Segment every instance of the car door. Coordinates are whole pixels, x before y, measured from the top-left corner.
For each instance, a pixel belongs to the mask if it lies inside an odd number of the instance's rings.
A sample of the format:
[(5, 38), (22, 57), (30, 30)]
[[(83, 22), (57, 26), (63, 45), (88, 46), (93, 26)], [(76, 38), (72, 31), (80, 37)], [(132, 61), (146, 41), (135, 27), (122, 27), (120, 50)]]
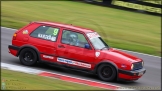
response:
[(70, 66), (74, 66), (79, 68), (83, 68), (90, 69), (94, 67), (95, 54), (95, 50), (94, 50), (91, 48), (85, 48), (85, 45), (89, 45), (89, 44), (86, 38), (83, 33), (64, 29), (62, 33), (61, 40), (59, 44), (58, 43), (58, 47), (57, 51), (61, 50), (65, 50), (60, 53), (63, 55), (59, 55), (58, 59), (57, 60), (58, 62), (63, 63)]
[(45, 61), (49, 61), (51, 62), (56, 60), (56, 56), (55, 58), (56, 52), (56, 47), (57, 47), (56, 45), (57, 39), (59, 32), (60, 29), (58, 27), (54, 27), (49, 25), (42, 25), (40, 26), (33, 31), (30, 35), (31, 36), (29, 40), (30, 45), (31, 45), (35, 46), (40, 53), (41, 60)]

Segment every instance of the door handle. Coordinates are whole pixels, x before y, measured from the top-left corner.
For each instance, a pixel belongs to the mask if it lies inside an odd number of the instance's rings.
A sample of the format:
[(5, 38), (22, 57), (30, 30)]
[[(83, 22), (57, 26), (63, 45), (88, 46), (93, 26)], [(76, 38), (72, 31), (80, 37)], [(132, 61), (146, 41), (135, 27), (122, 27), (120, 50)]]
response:
[(64, 48), (66, 47), (62, 45), (58, 45), (59, 48)]

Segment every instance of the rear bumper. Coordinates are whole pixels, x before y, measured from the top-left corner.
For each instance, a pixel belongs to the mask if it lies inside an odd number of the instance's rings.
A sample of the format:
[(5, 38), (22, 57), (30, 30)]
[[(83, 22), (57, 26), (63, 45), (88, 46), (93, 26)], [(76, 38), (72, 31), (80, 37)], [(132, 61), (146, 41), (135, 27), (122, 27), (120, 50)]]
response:
[(132, 71), (128, 71), (119, 69), (119, 73), (118, 77), (119, 79), (130, 80), (137, 80), (141, 77), (142, 77), (144, 73), (145, 75), (146, 69), (145, 68), (141, 68), (143, 69)]
[(8, 45), (9, 53), (10, 53), (15, 56), (17, 56), (17, 54), (20, 48), (16, 46), (12, 45)]
[(8, 45), (8, 48), (11, 49), (15, 50), (19, 50), (19, 47), (12, 45)]

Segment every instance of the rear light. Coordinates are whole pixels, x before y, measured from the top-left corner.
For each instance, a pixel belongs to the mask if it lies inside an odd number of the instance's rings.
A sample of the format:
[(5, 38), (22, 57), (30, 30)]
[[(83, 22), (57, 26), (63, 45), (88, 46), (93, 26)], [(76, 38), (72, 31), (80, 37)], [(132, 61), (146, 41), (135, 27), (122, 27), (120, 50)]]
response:
[(13, 40), (15, 40), (17, 35), (18, 34), (14, 33), (13, 38)]

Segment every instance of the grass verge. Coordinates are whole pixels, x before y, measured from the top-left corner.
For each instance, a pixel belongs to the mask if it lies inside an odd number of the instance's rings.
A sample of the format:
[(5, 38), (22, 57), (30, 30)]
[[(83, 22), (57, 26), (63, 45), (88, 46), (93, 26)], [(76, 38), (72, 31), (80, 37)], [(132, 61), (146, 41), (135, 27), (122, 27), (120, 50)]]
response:
[[(1, 69), (1, 84), (2, 84), (1, 87), (4, 87), (4, 90), (104, 90), (104, 89), (93, 87), (92, 87), (85, 85), (73, 83), (60, 80), (56, 79), (55, 79), (44, 77), (28, 74), (14, 71), (7, 70), (5, 69)], [(2, 86), (3, 85), (5, 84), (5, 86)]]
[(89, 28), (93, 29), (99, 33), (102, 37), (110, 46), (123, 49), (139, 52), (145, 53), (153, 55), (161, 56), (161, 17), (143, 14), (132, 12), (115, 9), (88, 4), (78, 2), (66, 1), (2, 1), (1, 4), (1, 25), (5, 27), (18, 28), (19, 28), (27, 24), (31, 21), (53, 21), (65, 23)]

